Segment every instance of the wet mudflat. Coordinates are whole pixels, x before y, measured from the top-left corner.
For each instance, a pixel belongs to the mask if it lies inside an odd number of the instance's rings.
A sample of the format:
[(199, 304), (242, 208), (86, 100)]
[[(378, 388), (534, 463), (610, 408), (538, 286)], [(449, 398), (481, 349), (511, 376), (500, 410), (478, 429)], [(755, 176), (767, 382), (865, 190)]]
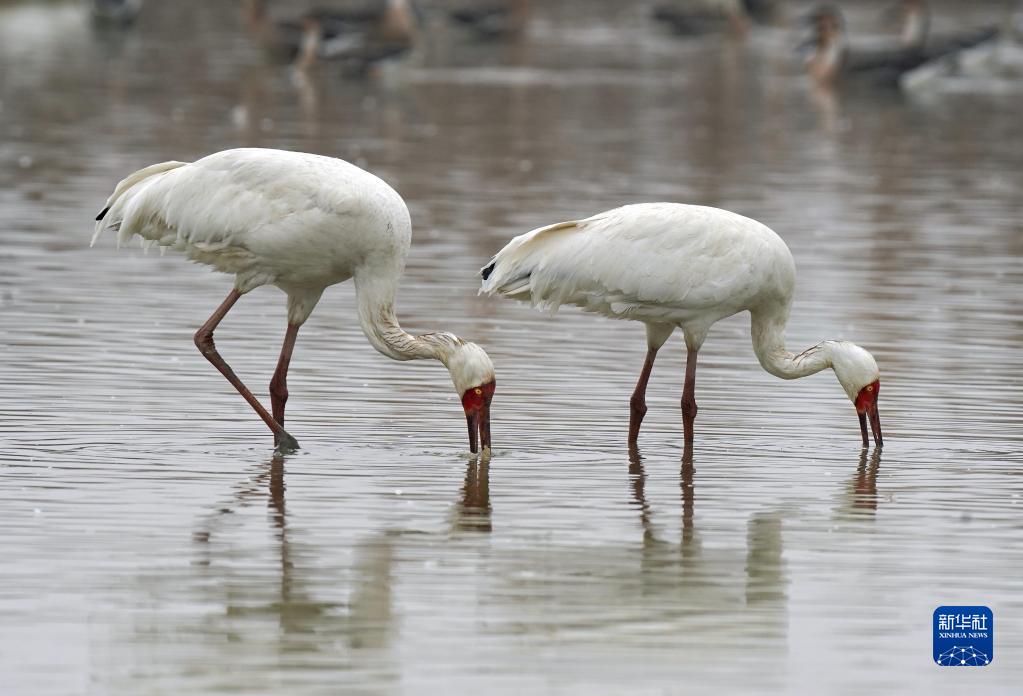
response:
[[(566, 2), (539, 9), (527, 39), (490, 46), (435, 32), (410, 61), (368, 81), (343, 80), (327, 65), (302, 80), (264, 60), (232, 3), (152, 3), (129, 32), (98, 31), (75, 3), (0, 3), (0, 204), (3, 272), (0, 276), (0, 516), (0, 653), (5, 693), (430, 693), (474, 689), (489, 693), (945, 693), (1013, 693), (1023, 677), (1023, 603), (1021, 596), (1023, 485), (1023, 309), (1023, 152), (1016, 94), (958, 94), (922, 101), (874, 90), (814, 91), (793, 62), (789, 29), (765, 29), (745, 41), (674, 41), (614, 2)], [(357, 326), (351, 286), (332, 287), (301, 334), (289, 381), (289, 428), (304, 448), (285, 458), (273, 456), (265, 428), (194, 349), (190, 336), (230, 289), (230, 280), (175, 257), (89, 244), (93, 218), (116, 180), (140, 166), (236, 146), (282, 147), (344, 157), (384, 177), (407, 199), (417, 228), (397, 312), (409, 330), (446, 329), (485, 345), (498, 367), (491, 459), (464, 455), (464, 418), (445, 371), (437, 364), (393, 363), (370, 349)], [(646, 349), (641, 328), (564, 310), (553, 318), (510, 303), (476, 298), (477, 269), (514, 234), (631, 201), (672, 200), (725, 207), (764, 221), (790, 243), (800, 272), (788, 343), (799, 350), (826, 338), (850, 338), (872, 350), (881, 365), (885, 452), (861, 453), (855, 413), (829, 371), (794, 383), (776, 380), (755, 364), (745, 315), (717, 324), (701, 353), (696, 451), (683, 459), (679, 406), (685, 348), (675, 336), (657, 360), (639, 452), (625, 448), (629, 397)], [(219, 348), (254, 389), (264, 395), (284, 330), (284, 295), (262, 288), (242, 300), (216, 334)], [(931, 662), (931, 613), (940, 604), (987, 604), (996, 616), (995, 662), (981, 670), (941, 670)], [(984, 20), (986, 5), (944, 5), (948, 25)], [(871, 5), (849, 21), (870, 25)]]

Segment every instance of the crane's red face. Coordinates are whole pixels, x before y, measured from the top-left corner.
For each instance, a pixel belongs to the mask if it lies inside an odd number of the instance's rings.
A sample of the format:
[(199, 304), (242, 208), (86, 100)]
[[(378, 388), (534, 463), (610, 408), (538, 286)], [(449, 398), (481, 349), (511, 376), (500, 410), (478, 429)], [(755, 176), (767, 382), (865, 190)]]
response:
[(867, 420), (869, 419), (871, 431), (877, 447), (883, 447), (883, 441), (877, 404), (879, 391), (879, 379), (862, 388), (855, 399), (855, 405), (859, 419), (864, 448), (870, 445), (867, 430)]
[(462, 403), (466, 416), (469, 435), (470, 451), (475, 454), (481, 445), (485, 449), (491, 448), (490, 423), (490, 404), (496, 388), (496, 381), (491, 382), (466, 390), (462, 396)]

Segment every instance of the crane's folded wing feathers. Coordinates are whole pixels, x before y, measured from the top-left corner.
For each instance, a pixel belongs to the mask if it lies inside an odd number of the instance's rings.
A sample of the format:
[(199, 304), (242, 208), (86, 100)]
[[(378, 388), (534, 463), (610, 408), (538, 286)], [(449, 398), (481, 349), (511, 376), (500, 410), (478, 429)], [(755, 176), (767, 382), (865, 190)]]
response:
[(92, 243), (107, 229), (116, 230), (118, 247), (136, 235), (141, 238), (143, 248), (159, 245), (162, 251), (169, 248), (185, 252), (190, 259), (237, 276), (236, 286), (243, 291), (274, 281), (275, 277), (260, 267), (259, 256), (250, 251), (249, 244), (264, 225), (288, 214), (288, 210), (277, 210), (279, 202), (261, 195), (258, 189), (248, 186), (247, 176), (235, 169), (217, 167), (215, 162), (205, 167), (197, 163), (167, 162), (150, 166), (136, 172), (119, 183), (97, 221)]
[(170, 162), (152, 166), (132, 174), (119, 184), (97, 222), (95, 239), (106, 229), (117, 230), (119, 245), (136, 234), (144, 243), (185, 252), (190, 259), (236, 276), (236, 288), (243, 292), (266, 283), (309, 284), (311, 277), (320, 282), (344, 276), (356, 255), (403, 261), (412, 236), (407, 207), (398, 194), (380, 179), (348, 163), (333, 158), (297, 152), (244, 148), (215, 153), (189, 164)]
[[(96, 217), (97, 222), (90, 246), (94, 245), (105, 229), (121, 230), (123, 226), (125, 207), (131, 201), (140, 185), (153, 181), (161, 175), (169, 171), (185, 166), (187, 162), (169, 161), (148, 166), (133, 173), (119, 182), (114, 191), (108, 199), (104, 208)], [(118, 244), (120, 245), (126, 238), (119, 235)], [(129, 230), (126, 233), (129, 238), (134, 232)]]
[(118, 246), (135, 235), (163, 246), (191, 252), (221, 250), (231, 246), (244, 249), (246, 237), (265, 224), (295, 211), (267, 193), (268, 189), (251, 185), (254, 173), (213, 161), (203, 160), (197, 163), (165, 162), (138, 171), (121, 181), (108, 201), (105, 213), (97, 222), (93, 243), (105, 229), (118, 230)]
[(516, 237), (483, 270), (482, 293), (509, 297), (551, 310), (568, 303), (613, 317), (655, 320), (713, 307), (726, 300), (747, 299), (757, 292), (756, 258), (764, 254), (787, 253), (783, 244), (769, 229), (747, 218), (712, 208), (665, 203), (629, 205), (580, 220), (557, 223)]

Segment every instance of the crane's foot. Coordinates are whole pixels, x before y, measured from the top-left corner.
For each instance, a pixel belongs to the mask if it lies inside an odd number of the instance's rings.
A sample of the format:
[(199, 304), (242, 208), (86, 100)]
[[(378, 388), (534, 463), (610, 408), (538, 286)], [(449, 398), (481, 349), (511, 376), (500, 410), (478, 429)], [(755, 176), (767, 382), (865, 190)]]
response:
[(300, 448), (299, 444), (295, 438), (282, 429), (281, 431), (275, 433), (275, 451), (279, 453), (285, 454), (293, 452)]

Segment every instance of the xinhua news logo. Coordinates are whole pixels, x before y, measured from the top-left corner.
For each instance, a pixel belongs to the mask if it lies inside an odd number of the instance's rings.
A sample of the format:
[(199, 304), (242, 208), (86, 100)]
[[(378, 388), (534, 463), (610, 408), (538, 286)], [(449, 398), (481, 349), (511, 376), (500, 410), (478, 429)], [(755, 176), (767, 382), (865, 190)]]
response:
[(993, 614), (990, 608), (983, 606), (940, 606), (933, 612), (933, 657), (937, 665), (945, 667), (960, 666), (986, 666), (993, 660)]

